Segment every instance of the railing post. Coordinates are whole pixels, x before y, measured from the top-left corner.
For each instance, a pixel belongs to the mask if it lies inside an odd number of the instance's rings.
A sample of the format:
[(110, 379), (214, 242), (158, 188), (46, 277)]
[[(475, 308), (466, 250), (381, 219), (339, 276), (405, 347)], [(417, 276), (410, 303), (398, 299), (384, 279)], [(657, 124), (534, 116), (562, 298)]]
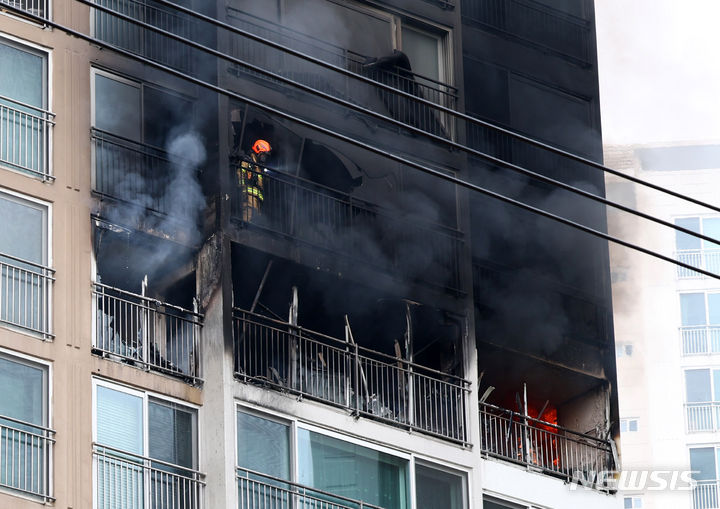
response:
[(360, 414), (361, 409), (360, 400), (361, 402), (360, 373), (360, 366), (359, 349), (357, 344), (353, 342), (354, 354), (354, 363), (355, 367), (354, 368), (355, 372), (354, 381), (355, 407), (356, 415)]

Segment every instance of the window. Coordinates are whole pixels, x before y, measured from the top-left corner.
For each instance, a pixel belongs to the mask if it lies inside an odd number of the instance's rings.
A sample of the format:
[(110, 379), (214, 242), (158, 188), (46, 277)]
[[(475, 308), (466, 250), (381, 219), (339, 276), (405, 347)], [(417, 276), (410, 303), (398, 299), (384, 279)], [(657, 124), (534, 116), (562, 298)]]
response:
[[(98, 193), (133, 203), (158, 212), (179, 214), (186, 209), (167, 192), (169, 180), (176, 173), (166, 148), (174, 137), (185, 133), (192, 128), (193, 102), (181, 95), (134, 80), (93, 68), (93, 92), (92, 129), (94, 168), (93, 189)], [(185, 203), (193, 203), (198, 199), (194, 196)]]
[(94, 384), (95, 394), (95, 435), (94, 454), (96, 509), (118, 509), (129, 506), (125, 502), (130, 501), (132, 507), (178, 507), (199, 508), (201, 503), (201, 490), (200, 475), (197, 471), (197, 419), (196, 410), (185, 405), (169, 401), (138, 391), (96, 380)]
[(620, 343), (616, 345), (616, 357), (628, 357), (632, 356), (633, 352), (633, 344), (629, 343)]
[(620, 420), (620, 429), (621, 433), (632, 432), (638, 432), (638, 418), (627, 418)]
[(624, 497), (624, 509), (639, 509), (643, 507), (642, 502), (642, 498), (640, 497)]
[[(682, 232), (676, 232), (676, 249), (678, 261), (716, 273), (720, 273), (720, 244), (705, 241)], [(720, 217), (689, 217), (675, 219), (675, 225), (682, 227), (693, 232), (699, 233), (712, 238), (720, 239)], [(678, 266), (678, 278), (685, 278), (699, 277), (698, 273)]]
[(718, 424), (720, 420), (720, 369), (708, 369), (690, 369), (685, 371), (686, 399), (687, 423), (689, 432), (704, 431), (712, 431), (718, 429)]
[(416, 500), (422, 501), (422, 509), (461, 509), (468, 506), (465, 498), (467, 491), (465, 484), (466, 480), (465, 476), (458, 472), (449, 469), (445, 469), (416, 462), (415, 469)]
[(522, 505), (499, 499), (485, 495), (483, 498), (483, 509), (528, 509), (528, 506)]
[(36, 176), (45, 177), (49, 176), (49, 136), (52, 118), (52, 114), (48, 112), (47, 83), (47, 54), (0, 37), (0, 69), (10, 71), (0, 73), (0, 132), (4, 133), (0, 139), (0, 163), (11, 169)]
[(713, 508), (718, 507), (718, 475), (720, 460), (720, 448), (717, 446), (709, 447), (691, 448), (689, 451), (692, 474), (692, 478), (696, 483), (693, 489), (693, 507), (698, 509)]
[(680, 295), (681, 321), (681, 333), (683, 345), (683, 353), (686, 355), (716, 353), (720, 352), (720, 293), (685, 293)]
[(0, 487), (10, 489), (26, 495), (47, 499), (51, 496), (49, 491), (51, 466), (49, 462), (52, 432), (48, 427), (49, 418), (48, 391), (48, 366), (36, 362), (11, 356), (0, 352), (0, 386), (3, 392), (0, 402)]
[(321, 505), (332, 503), (353, 507), (356, 500), (390, 509), (411, 509), (410, 474), (413, 462), (415, 471), (416, 499), (421, 500), (423, 509), (467, 509), (466, 491), (466, 477), (463, 473), (398, 453), (369, 446), (314, 430), (301, 424), (258, 414), (240, 407), (237, 412), (238, 497), (242, 500), (253, 500), (256, 505), (263, 501), (269, 506), (285, 506), (290, 490), (280, 480), (295, 481), (305, 487), (300, 505)]
[(0, 292), (0, 321), (28, 332), (42, 335), (45, 339), (51, 337), (49, 323), (51, 271), (47, 266), (49, 257), (48, 220), (49, 209), (47, 204), (22, 197), (14, 193), (0, 192), (0, 216), (3, 220), (3, 226), (0, 230), (0, 281), (3, 291)]

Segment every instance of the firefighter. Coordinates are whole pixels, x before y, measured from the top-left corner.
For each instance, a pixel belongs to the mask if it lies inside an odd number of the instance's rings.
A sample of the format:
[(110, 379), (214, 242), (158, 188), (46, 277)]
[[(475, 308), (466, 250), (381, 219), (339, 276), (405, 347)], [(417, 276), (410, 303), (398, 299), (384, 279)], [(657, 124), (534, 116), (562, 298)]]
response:
[(258, 139), (253, 144), (249, 159), (243, 159), (237, 171), (238, 183), (242, 193), (243, 207), (242, 217), (244, 222), (250, 222), (254, 217), (258, 216), (264, 199), (263, 190), (263, 173), (265, 170), (264, 165), (272, 150), (270, 144), (266, 140)]

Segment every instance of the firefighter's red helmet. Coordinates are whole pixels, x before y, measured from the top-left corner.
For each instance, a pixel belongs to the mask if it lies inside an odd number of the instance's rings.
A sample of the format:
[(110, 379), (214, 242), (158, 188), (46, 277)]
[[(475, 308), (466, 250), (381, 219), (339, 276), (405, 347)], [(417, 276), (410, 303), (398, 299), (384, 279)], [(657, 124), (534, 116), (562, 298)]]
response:
[(251, 148), (256, 154), (267, 153), (271, 153), (271, 148), (270, 143), (262, 139), (257, 139)]

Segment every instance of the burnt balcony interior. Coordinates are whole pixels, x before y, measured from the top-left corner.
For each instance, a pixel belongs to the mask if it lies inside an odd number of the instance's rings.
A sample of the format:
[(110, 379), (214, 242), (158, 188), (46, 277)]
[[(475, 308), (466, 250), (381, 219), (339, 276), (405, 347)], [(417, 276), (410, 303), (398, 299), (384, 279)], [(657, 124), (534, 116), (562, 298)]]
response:
[[(232, 214), (236, 227), (251, 232), (264, 232), (290, 240), (296, 246), (311, 247), (350, 263), (359, 262), (404, 279), (415, 280), (439, 288), (458, 292), (460, 288), (459, 269), (462, 235), (457, 229), (455, 186), (381, 157), (278, 121), (250, 107), (236, 105), (230, 112), (232, 131), (232, 148), (229, 167), (233, 191)], [(261, 180), (262, 199), (251, 205), (248, 199), (248, 192), (241, 180), (243, 161), (255, 180)], [(273, 149), (270, 158), (261, 164), (253, 164), (251, 147), (256, 139), (268, 140)]]
[(526, 465), (542, 473), (571, 480), (582, 474), (587, 481), (596, 482), (595, 473), (617, 468), (617, 453), (609, 435), (608, 381), (521, 353), (510, 353), (506, 349), (480, 344), (478, 353), (481, 435), (481, 451), (488, 456)]
[(266, 385), (275, 389), (298, 394), (346, 409), (350, 412), (466, 444), (465, 399), (469, 384), (464, 380), (463, 319), (451, 312), (404, 298), (402, 287), (383, 286), (373, 287), (371, 280), (358, 281), (305, 266), (235, 244), (233, 251), (234, 326), (237, 376), (240, 380)]
[(199, 331), (203, 317), (197, 312), (196, 298), (195, 250), (140, 232), (125, 229), (104, 221), (96, 220), (94, 228), (94, 253), (96, 264), (96, 274), (93, 286), (93, 300), (95, 316), (93, 351), (99, 355), (144, 369), (164, 373), (192, 383), (199, 381)]

